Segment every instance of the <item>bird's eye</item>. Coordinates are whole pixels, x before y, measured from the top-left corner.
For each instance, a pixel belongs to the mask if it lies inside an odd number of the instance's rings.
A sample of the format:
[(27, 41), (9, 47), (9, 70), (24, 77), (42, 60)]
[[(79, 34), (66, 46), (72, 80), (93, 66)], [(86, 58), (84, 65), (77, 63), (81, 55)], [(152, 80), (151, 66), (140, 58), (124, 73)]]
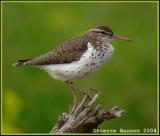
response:
[(104, 34), (106, 35), (106, 32), (103, 31), (99, 33)]

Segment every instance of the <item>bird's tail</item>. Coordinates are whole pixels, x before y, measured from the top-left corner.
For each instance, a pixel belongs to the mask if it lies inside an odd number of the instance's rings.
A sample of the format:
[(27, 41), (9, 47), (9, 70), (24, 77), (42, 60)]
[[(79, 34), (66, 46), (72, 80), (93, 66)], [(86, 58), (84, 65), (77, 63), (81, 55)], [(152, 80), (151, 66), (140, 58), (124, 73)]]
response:
[(24, 66), (25, 65), (27, 61), (29, 61), (29, 59), (27, 60), (20, 60), (13, 64), (13, 66)]

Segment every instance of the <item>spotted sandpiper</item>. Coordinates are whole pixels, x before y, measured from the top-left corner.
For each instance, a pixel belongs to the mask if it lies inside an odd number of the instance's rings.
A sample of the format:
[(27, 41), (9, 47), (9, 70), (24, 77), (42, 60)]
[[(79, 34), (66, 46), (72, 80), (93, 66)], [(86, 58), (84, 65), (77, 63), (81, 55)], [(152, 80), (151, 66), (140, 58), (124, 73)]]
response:
[(114, 40), (122, 40), (131, 41), (131, 40), (125, 37), (120, 36), (113, 34), (112, 29), (107, 26), (97, 26), (99, 27), (95, 27), (80, 35), (61, 44), (60, 45), (49, 52), (45, 54), (31, 59), (20, 60), (16, 63), (12, 65), (17, 66), (35, 66), (43, 69), (49, 73), (49, 75), (55, 79), (60, 80), (67, 84), (71, 88), (75, 101), (76, 97), (74, 91), (78, 89), (81, 93), (85, 94), (85, 92), (76, 87), (73, 83), (75, 80), (84, 78), (94, 73), (106, 62), (110, 59), (114, 51), (114, 49), (111, 43)]

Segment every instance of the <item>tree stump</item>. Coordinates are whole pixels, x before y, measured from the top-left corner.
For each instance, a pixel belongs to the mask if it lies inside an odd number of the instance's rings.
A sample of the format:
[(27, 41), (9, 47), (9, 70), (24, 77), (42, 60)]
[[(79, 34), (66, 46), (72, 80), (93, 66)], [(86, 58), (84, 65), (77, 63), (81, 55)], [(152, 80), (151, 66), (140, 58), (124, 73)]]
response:
[(61, 114), (57, 123), (53, 128), (51, 131), (51, 133), (55, 134), (62, 133), (93, 133), (93, 129), (95, 129), (99, 127), (97, 126), (101, 124), (105, 121), (112, 120), (110, 119), (121, 117), (124, 112), (124, 110), (119, 108), (120, 107), (114, 107), (109, 109), (105, 109), (105, 108), (99, 105), (94, 106), (93, 104), (96, 100), (99, 95), (97, 94), (96, 94), (90, 99), (88, 99), (86, 95), (84, 97), (81, 102), (74, 102), (73, 105), (71, 105), (68, 113), (62, 113), (62, 116)]

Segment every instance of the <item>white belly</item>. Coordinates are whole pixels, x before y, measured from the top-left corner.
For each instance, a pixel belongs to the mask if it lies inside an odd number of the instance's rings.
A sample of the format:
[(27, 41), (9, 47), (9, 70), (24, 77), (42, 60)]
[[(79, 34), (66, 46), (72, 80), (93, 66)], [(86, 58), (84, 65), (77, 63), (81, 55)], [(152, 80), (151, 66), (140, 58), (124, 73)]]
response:
[(89, 42), (87, 46), (88, 48), (88, 50), (84, 53), (79, 61), (76, 61), (71, 63), (61, 64), (57, 64), (45, 65), (41, 66), (41, 68), (47, 71), (53, 78), (58, 80), (67, 81), (67, 80), (72, 81), (78, 79), (80, 79), (86, 77), (91, 74), (97, 71), (100, 67), (101, 66), (111, 57), (114, 50), (113, 46), (111, 44), (107, 45), (106, 46), (108, 47), (103, 47), (103, 52), (95, 50), (91, 45)]

